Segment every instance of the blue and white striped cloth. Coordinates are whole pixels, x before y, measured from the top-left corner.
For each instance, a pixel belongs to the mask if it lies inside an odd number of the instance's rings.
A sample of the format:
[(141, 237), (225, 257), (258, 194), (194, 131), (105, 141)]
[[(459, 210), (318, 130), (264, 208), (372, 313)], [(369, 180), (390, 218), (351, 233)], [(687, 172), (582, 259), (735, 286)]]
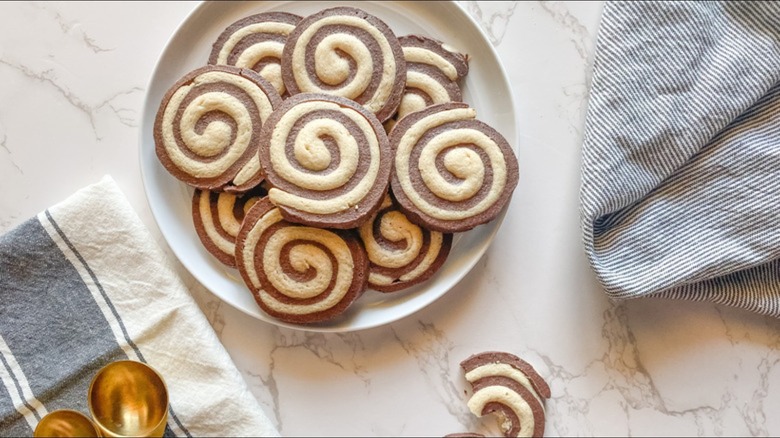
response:
[(780, 2), (695, 2), (607, 2), (604, 8), (597, 42), (583, 147), (581, 209), (584, 243), (589, 260), (609, 296), (617, 300), (650, 296), (717, 302), (780, 318)]
[(124, 196), (109, 176), (100, 183), (87, 187), (0, 237), (0, 436), (30, 436), (42, 417), (55, 409), (74, 409), (88, 415), (87, 392), (91, 379), (101, 367), (112, 361), (129, 359), (149, 363), (165, 377), (170, 397), (169, 421), (165, 436), (277, 436), (277, 432), (251, 393), (206, 319), (190, 296), (171, 264), (134, 212)]

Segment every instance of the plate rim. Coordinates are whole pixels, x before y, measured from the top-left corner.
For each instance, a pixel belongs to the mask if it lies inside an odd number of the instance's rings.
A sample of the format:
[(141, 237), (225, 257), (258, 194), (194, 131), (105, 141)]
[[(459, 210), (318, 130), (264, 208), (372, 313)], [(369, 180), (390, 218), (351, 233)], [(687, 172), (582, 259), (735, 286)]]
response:
[[(138, 133), (138, 153), (139, 167), (146, 200), (156, 225), (166, 244), (178, 261), (201, 286), (216, 298), (251, 318), (274, 326), (307, 332), (320, 333), (345, 333), (361, 331), (383, 326), (402, 320), (424, 309), (439, 299), (456, 286), (470, 273), (492, 244), (498, 231), (501, 227), (511, 204), (511, 200), (502, 210), (498, 217), (492, 221), (495, 225), (485, 237), (484, 242), (477, 247), (475, 253), (452, 278), (451, 284), (438, 293), (430, 295), (411, 311), (393, 319), (383, 320), (354, 327), (349, 326), (303, 325), (292, 324), (278, 320), (266, 315), (263, 319), (262, 310), (258, 307), (258, 314), (252, 313), (230, 297), (212, 290), (197, 269), (193, 269), (187, 261), (187, 257), (182, 258), (176, 246), (171, 243), (171, 236), (165, 233), (161, 224), (161, 213), (152, 201), (152, 190), (144, 159), (144, 129), (149, 127), (145, 123), (147, 116), (146, 111), (152, 96), (153, 82), (162, 67), (162, 59), (169, 52), (171, 45), (184, 25), (211, 3), (222, 3), (214, 0), (206, 0), (199, 3), (178, 23), (159, 53), (146, 85), (144, 96)], [(519, 156), (519, 137), (517, 118), (517, 106), (507, 70), (489, 36), (483, 28), (462, 4), (454, 0), (448, 0), (440, 2), (431, 2), (447, 7), (452, 7), (476, 29), (489, 48), (492, 56), (497, 60), (496, 66), (502, 80), (510, 91), (507, 96), (514, 136), (510, 144), (516, 156)]]

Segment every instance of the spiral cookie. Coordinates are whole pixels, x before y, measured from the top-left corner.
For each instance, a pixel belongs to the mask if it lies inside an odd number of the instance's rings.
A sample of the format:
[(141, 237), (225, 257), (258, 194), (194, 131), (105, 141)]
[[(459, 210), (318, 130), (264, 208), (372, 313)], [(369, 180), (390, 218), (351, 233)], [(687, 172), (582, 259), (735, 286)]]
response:
[(407, 65), (407, 74), (406, 85), (397, 112), (392, 119), (386, 122), (385, 126), (388, 131), (392, 128), (396, 121), (413, 112), (418, 111), (435, 104), (462, 101), (462, 94), (458, 81), (468, 73), (468, 57), (437, 40), (423, 36), (413, 35), (408, 35), (399, 38)]
[(242, 277), (254, 295), (259, 306), (268, 314), (282, 321), (301, 324), (325, 321), (340, 315), (362, 294), (366, 287), (368, 260), (358, 237), (353, 231), (329, 230), (293, 224), (284, 220), (280, 211), (266, 198), (256, 203), (247, 214), (239, 233), (236, 250), (237, 265)]
[(273, 85), (279, 94), (284, 96), (286, 91), (281, 73), (281, 62), (282, 52), (288, 35), (295, 27), (302, 17), (294, 14), (283, 12), (266, 12), (249, 16), (235, 22), (224, 30), (213, 45), (208, 63), (215, 65), (230, 65), (254, 70)]
[(429, 37), (418, 35), (407, 35), (398, 38), (407, 64), (427, 65), (434, 68), (446, 76), (450, 81), (454, 82), (466, 76), (469, 70), (468, 61), (468, 56), (455, 50), (455, 49), (440, 41)]
[(474, 355), (462, 362), (461, 367), (465, 373), (465, 377), (472, 387), (472, 395), (468, 402), (469, 409), (476, 415), (481, 416), (493, 413), (498, 416), (500, 429), (508, 437), (542, 437), (544, 433), (545, 417), (544, 400), (551, 397), (550, 387), (531, 365), (514, 355), (508, 353), (491, 351)]
[(508, 143), (495, 129), (476, 119), (476, 111), (461, 102), (435, 105), (411, 114), (400, 120), (389, 136), (391, 145), (395, 151), (395, 159), (392, 177), (392, 191), (401, 208), (414, 222), (434, 230), (445, 232), (465, 231), (494, 219), (509, 200), (518, 180), (518, 165), (514, 154)]
[(288, 221), (309, 225), (344, 229), (360, 226), (378, 206), (387, 190), (392, 162), (391, 153), (385, 132), (376, 117), (354, 101), (334, 96), (319, 94), (299, 94), (288, 98), (269, 118), (260, 137), (264, 146), (260, 150), (260, 160), (268, 181), (272, 187), (269, 191), (270, 200), (280, 208)]
[(424, 229), (410, 222), (406, 217), (393, 203), (390, 195), (386, 195), (377, 213), (359, 228), (359, 233), (367, 252), (370, 263), (369, 268), (369, 287), (382, 292), (391, 292), (401, 290), (428, 279), (440, 268), (446, 259), (452, 244), (452, 235)]
[(260, 130), (264, 122), (281, 100), (274, 88), (254, 71), (230, 66), (206, 66), (190, 72), (169, 89), (162, 101), (156, 117), (154, 128), (155, 150), (162, 165), (176, 178), (194, 187), (207, 190), (247, 191), (261, 182), (262, 174), (257, 154), (259, 147)]
[(406, 68), (402, 50), (397, 38), (389, 27), (379, 19), (359, 9), (348, 7), (337, 7), (324, 10), (303, 19), (288, 37), (282, 56), (282, 74), (285, 85), (291, 94), (303, 92), (318, 92), (352, 99), (363, 105), (382, 122), (391, 117), (399, 104), (406, 77)]
[(196, 189), (193, 195), (192, 203), (193, 219), (196, 231), (205, 248), (222, 263), (231, 267), (236, 267), (235, 256), (235, 240), (246, 213), (253, 204), (266, 195), (266, 190), (258, 186), (250, 191), (243, 194), (235, 194)]

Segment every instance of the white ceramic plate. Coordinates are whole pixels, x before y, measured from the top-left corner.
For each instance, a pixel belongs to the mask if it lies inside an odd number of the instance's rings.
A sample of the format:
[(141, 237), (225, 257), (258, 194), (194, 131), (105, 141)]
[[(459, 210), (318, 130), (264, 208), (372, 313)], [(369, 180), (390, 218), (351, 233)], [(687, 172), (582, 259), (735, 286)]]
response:
[[(449, 258), (436, 275), (425, 283), (401, 292), (385, 294), (369, 290), (350, 307), (345, 315), (336, 320), (312, 326), (297, 326), (283, 323), (268, 316), (258, 307), (237, 271), (223, 266), (202, 247), (194, 229), (191, 211), (192, 189), (170, 176), (158, 161), (154, 151), (153, 124), (160, 102), (167, 89), (186, 73), (206, 63), (213, 42), (228, 25), (245, 16), (269, 10), (285, 11), (305, 16), (327, 7), (320, 2), (207, 2), (198, 6), (176, 31), (161, 55), (148, 87), (141, 126), (140, 154), (142, 177), (150, 207), (162, 233), (175, 254), (192, 275), (219, 298), (251, 316), (277, 325), (311, 331), (336, 332), (360, 330), (392, 322), (409, 315), (431, 303), (449, 290), (466, 275), (487, 249), (502, 221), (505, 211), (497, 220), (456, 236)], [(496, 53), (488, 39), (471, 17), (455, 2), (354, 2), (356, 7), (361, 8), (385, 21), (397, 35), (420, 34), (439, 39), (470, 55), (470, 71), (463, 84), (463, 99), (477, 110), (478, 118), (492, 126), (505, 136), (512, 145), (517, 143), (514, 109), (510, 85)]]

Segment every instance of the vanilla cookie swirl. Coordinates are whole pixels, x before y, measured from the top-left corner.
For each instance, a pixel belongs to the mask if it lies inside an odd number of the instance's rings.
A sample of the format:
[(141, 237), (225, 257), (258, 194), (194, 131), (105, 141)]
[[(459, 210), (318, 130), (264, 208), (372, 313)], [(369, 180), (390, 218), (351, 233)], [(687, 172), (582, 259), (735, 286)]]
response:
[(235, 22), (224, 30), (213, 45), (208, 63), (215, 65), (230, 65), (254, 70), (271, 83), (280, 95), (284, 96), (286, 91), (281, 72), (281, 61), (282, 53), (287, 37), (303, 17), (294, 14), (283, 12), (266, 12), (249, 16)]
[(286, 322), (303, 324), (329, 320), (343, 313), (365, 291), (368, 262), (364, 249), (354, 231), (330, 230), (293, 224), (284, 220), (279, 210), (266, 198), (255, 204), (247, 214), (240, 230), (237, 242), (236, 257), (240, 273), (262, 310), (273, 317)]
[(376, 117), (352, 100), (320, 94), (299, 94), (286, 99), (268, 119), (261, 136), (260, 161), (270, 186), (269, 195), (272, 202), (280, 208), (287, 220), (308, 225), (346, 229), (360, 226), (378, 206), (388, 187), (392, 158), (386, 134)]
[(398, 105), (404, 88), (406, 73), (405, 60), (397, 38), (389, 27), (378, 18), (359, 9), (347, 7), (336, 7), (308, 16), (301, 21), (287, 39), (282, 58), (282, 72), (285, 85), (292, 95), (301, 92), (319, 92), (352, 99), (363, 105), (382, 122), (391, 117)]
[(155, 150), (162, 165), (175, 177), (191, 186), (206, 190), (224, 190), (238, 192), (249, 190), (261, 182), (262, 174), (257, 156), (260, 131), (264, 122), (281, 100), (275, 89), (254, 71), (230, 66), (206, 66), (190, 72), (169, 89), (162, 101), (156, 117), (154, 128)]
[[(396, 113), (393, 117), (396, 121), (413, 112), (418, 111), (435, 104), (462, 101), (462, 93), (458, 81), (468, 73), (468, 57), (456, 51), (440, 41), (427, 37), (415, 35), (408, 35), (399, 38), (407, 65), (407, 77), (405, 89)], [(385, 128), (390, 128), (395, 124), (388, 120)]]
[(550, 398), (551, 391), (548, 385), (532, 366), (518, 357), (509, 353), (490, 351), (471, 356), (460, 364), (464, 371), (466, 380), (471, 384), (473, 392), (468, 402), (469, 409), (477, 416), (492, 414), (497, 415), (500, 428), (506, 437), (544, 437), (545, 413), (544, 401)]
[(452, 235), (428, 230), (411, 223), (408, 219), (394, 204), (390, 195), (386, 195), (377, 213), (358, 229), (369, 259), (369, 287), (381, 292), (392, 292), (401, 290), (422, 282), (431, 277), (444, 263), (451, 247)]
[(195, 189), (192, 201), (193, 220), (196, 231), (203, 245), (214, 257), (227, 266), (236, 267), (235, 256), (235, 241), (246, 213), (257, 201), (265, 196), (267, 192), (259, 186), (243, 194), (236, 194)]
[(404, 212), (416, 223), (437, 231), (448, 232), (465, 231), (494, 219), (509, 200), (518, 180), (518, 165), (514, 153), (507, 142), (495, 129), (476, 119), (476, 111), (464, 103), (449, 103), (436, 105), (411, 114), (400, 120), (389, 136), (395, 155), (391, 186), (393, 194)]

